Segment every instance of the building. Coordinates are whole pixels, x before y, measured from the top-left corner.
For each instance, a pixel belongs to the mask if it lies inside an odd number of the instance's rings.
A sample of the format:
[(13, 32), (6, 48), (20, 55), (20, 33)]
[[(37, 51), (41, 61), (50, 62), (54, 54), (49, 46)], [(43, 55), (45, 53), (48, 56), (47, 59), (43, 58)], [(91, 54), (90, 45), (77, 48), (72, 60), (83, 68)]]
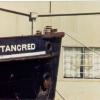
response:
[[(99, 94), (100, 86), (99, 88), (100, 82), (100, 67), (99, 69), (100, 61), (100, 43), (99, 34), (100, 30), (99, 25), (100, 27), (99, 19), (100, 21), (100, 15), (87, 15), (85, 16), (75, 16), (53, 17), (41, 18), (37, 18), (36, 22), (34, 22), (34, 32), (36, 28), (37, 29), (41, 30), (47, 25), (51, 25), (54, 27), (59, 29), (59, 31), (62, 31), (66, 33), (65, 37), (63, 38), (60, 57), (59, 63), (59, 67), (57, 81), (56, 92), (55, 99), (58, 100), (64, 99), (67, 100), (99, 100), (100, 98), (100, 92)], [(60, 13), (78, 13), (99, 12), (100, 10), (100, 2), (98, 1), (80, 1), (74, 2), (76, 1), (72, 1), (60, 2), (62, 1), (57, 2), (52, 1), (50, 6), (50, 2), (34, 2), (30, 1), (32, 2), (0, 2), (0, 7), (22, 12), (26, 13), (35, 12), (39, 13), (39, 14)], [(18, 16), (13, 14), (7, 13), (1, 11), (0, 14), (0, 37), (11, 36), (17, 36), (30, 35), (31, 33), (31, 23), (30, 23), (28, 18), (22, 16)]]

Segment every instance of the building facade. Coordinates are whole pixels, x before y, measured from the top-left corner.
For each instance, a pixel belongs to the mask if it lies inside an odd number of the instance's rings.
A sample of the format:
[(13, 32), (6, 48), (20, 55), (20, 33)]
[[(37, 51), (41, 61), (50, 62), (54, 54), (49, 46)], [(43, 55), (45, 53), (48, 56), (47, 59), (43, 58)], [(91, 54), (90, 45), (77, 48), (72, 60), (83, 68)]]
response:
[[(60, 56), (58, 73), (57, 80), (56, 91), (55, 100), (99, 100), (100, 98), (100, 69), (100, 40), (99, 38), (100, 34), (100, 30), (99, 25), (100, 27), (99, 19), (100, 21), (100, 15), (88, 15), (84, 16), (67, 16), (55, 17), (39, 18), (38, 17), (34, 23), (34, 30), (39, 30), (43, 31), (43, 28), (47, 25), (53, 26), (61, 31), (65, 32), (65, 36), (62, 41), (61, 51)], [(22, 1), (20, 2), (16, 1), (14, 2), (0, 2), (0, 8), (4, 8), (17, 11), (26, 13), (35, 12), (39, 14), (60, 13), (74, 13), (95, 12), (99, 12), (100, 10), (100, 2), (98, 1), (80, 1), (74, 2), (76, 1), (71, 1), (61, 2), (53, 1), (50, 3), (49, 1), (41, 2), (34, 2), (36, 1), (26, 2)], [(27, 35), (31, 35), (31, 23), (30, 23), (28, 18), (23, 16), (19, 16), (14, 14), (7, 13), (0, 11), (0, 37), (19, 36)]]

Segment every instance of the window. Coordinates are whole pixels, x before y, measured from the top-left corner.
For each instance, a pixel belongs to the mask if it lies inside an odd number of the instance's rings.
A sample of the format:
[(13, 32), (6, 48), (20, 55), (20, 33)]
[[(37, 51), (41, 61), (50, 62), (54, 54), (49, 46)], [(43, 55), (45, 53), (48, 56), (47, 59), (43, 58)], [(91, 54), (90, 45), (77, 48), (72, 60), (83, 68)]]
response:
[(100, 78), (100, 48), (91, 48), (91, 50), (88, 49), (83, 47), (64, 47), (63, 63), (64, 67), (64, 77), (75, 78)]

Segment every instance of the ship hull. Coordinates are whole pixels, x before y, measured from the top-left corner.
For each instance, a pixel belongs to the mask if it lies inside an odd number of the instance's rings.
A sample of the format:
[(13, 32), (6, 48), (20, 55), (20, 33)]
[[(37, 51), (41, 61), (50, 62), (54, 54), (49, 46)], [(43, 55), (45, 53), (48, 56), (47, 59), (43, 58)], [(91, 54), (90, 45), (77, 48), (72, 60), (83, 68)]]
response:
[[(0, 40), (0, 81), (0, 99), (11, 100), (38, 100), (38, 99), (42, 100), (46, 100), (47, 98), (51, 100), (53, 100), (55, 95), (55, 91), (56, 83), (58, 68), (59, 58), (61, 42), (61, 37), (51, 36), (53, 37), (47, 36), (23, 36), (25, 37), (20, 37), (2, 38)], [(44, 95), (39, 96), (41, 84), (42, 81), (43, 83), (43, 76), (45, 73), (49, 73), (50, 74), (51, 84), (49, 88), (47, 88), (48, 92)]]

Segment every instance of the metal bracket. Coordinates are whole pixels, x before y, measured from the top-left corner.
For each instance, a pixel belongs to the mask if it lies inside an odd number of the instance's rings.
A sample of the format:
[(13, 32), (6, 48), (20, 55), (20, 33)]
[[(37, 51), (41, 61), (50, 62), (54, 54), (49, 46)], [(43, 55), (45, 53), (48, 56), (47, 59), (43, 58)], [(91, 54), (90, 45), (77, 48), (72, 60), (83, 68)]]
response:
[(29, 21), (33, 21), (34, 20), (35, 21), (37, 19), (38, 15), (36, 12), (30, 12), (30, 14)]

